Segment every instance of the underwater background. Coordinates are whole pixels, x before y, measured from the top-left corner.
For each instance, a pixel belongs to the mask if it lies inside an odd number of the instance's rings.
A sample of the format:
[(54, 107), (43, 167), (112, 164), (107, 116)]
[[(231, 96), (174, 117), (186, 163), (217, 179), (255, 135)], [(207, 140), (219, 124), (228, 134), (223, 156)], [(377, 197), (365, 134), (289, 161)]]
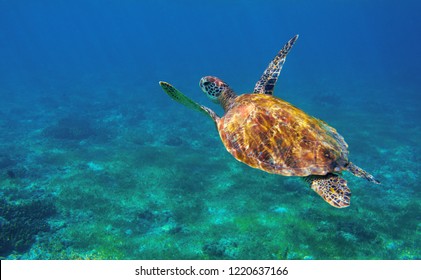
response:
[[(420, 1), (234, 1), (175, 1), (153, 0), (96, 1), (0, 0), (0, 259), (421, 259), (420, 145), (421, 137), (421, 70)], [(201, 76), (214, 75), (223, 79), (238, 93), (250, 92), (270, 61), (284, 44), (295, 34), (301, 34), (285, 64), (275, 91), (276, 95), (335, 127), (348, 143), (351, 160), (378, 178), (383, 184), (375, 185), (347, 172), (343, 173), (353, 194), (350, 208), (337, 209), (327, 204), (299, 178), (273, 175), (249, 167), (235, 160), (225, 149), (212, 122), (207, 118), (171, 100), (159, 87), (158, 80), (168, 81), (194, 100), (222, 114), (222, 110), (208, 100), (197, 85)]]

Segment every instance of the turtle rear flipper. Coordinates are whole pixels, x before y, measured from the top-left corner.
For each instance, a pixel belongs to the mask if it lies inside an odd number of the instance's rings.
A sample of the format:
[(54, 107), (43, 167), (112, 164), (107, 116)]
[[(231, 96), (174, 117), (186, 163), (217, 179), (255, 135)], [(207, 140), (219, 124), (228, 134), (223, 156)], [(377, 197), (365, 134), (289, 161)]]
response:
[(166, 93), (169, 96), (174, 100), (184, 105), (189, 108), (200, 112), (212, 118), (215, 122), (219, 118), (214, 111), (206, 107), (195, 102), (186, 96), (170, 84), (166, 82), (160, 81), (159, 83), (162, 88)]
[(311, 184), (311, 188), (323, 198), (327, 202), (331, 205), (335, 207), (340, 208), (348, 207), (350, 204), (351, 192), (347, 185), (347, 181), (337, 175), (333, 174), (328, 174), (323, 176), (312, 175), (312, 176), (305, 177), (305, 180)]
[(351, 172), (355, 176), (363, 178), (371, 182), (376, 184), (380, 184), (380, 181), (374, 178), (374, 176), (373, 176), (364, 170), (357, 166), (351, 162), (349, 162), (347, 166), (346, 165), (347, 170)]

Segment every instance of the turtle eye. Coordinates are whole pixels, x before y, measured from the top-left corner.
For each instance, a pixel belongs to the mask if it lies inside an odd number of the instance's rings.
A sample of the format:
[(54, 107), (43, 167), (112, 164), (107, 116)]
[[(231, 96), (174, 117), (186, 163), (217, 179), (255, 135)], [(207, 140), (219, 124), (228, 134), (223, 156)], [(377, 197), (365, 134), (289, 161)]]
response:
[(208, 81), (207, 81), (203, 83), (203, 86), (207, 86), (211, 83)]

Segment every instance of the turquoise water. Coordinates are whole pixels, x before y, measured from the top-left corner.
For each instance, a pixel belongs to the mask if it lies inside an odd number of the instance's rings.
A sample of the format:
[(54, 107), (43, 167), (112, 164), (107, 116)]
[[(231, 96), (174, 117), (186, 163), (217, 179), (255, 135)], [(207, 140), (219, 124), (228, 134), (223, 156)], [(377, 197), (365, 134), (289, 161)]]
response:
[[(398, 5), (391, 1), (320, 1), (316, 4), (302, 1), (59, 1), (0, 1), (0, 227), (0, 259), (421, 259), (420, 142), (421, 138), (420, 113), (421, 97), (419, 38), (420, 21), (417, 12), (421, 7), (416, 1), (404, 1)], [(299, 178), (273, 175), (249, 167), (235, 160), (224, 148), (213, 123), (209, 119), (174, 102), (159, 87), (158, 80), (168, 81), (196, 101), (222, 114), (222, 110), (206, 98), (197, 85), (201, 76), (214, 75), (224, 79), (238, 93), (250, 92), (269, 62), (286, 41), (296, 34), (301, 34), (283, 68), (275, 94), (336, 128), (349, 144), (351, 160), (377, 177), (383, 184), (375, 185), (347, 173), (343, 175), (352, 191), (351, 207), (338, 210), (328, 205)]]

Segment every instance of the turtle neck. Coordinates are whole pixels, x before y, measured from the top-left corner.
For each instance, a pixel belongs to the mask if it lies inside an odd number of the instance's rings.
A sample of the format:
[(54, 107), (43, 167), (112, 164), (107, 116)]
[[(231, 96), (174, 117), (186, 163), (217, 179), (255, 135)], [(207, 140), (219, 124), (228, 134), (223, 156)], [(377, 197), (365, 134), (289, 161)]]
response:
[(225, 112), (226, 112), (231, 108), (233, 104), (235, 99), (237, 96), (232, 89), (228, 88), (221, 94), (221, 95), (219, 99), (220, 105), (223, 107), (224, 111)]

